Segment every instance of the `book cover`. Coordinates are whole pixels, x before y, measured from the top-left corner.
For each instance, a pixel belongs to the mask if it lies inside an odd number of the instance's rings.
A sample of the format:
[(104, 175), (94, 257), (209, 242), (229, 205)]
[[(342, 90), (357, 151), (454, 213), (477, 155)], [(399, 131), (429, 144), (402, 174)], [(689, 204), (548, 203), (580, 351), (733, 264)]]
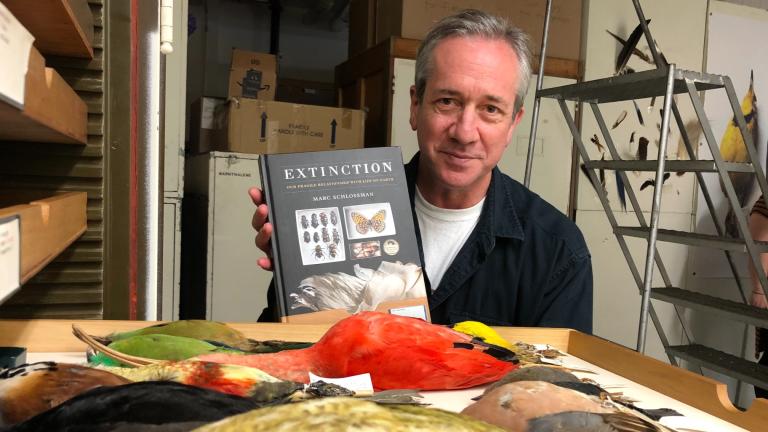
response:
[(265, 155), (260, 157), (262, 183), (269, 208), (269, 219), (273, 224), (272, 244), (275, 282), (281, 318), (284, 322), (303, 323), (334, 322), (356, 312), (375, 310), (429, 319), (427, 300), (401, 152), (396, 146), (364, 149)]

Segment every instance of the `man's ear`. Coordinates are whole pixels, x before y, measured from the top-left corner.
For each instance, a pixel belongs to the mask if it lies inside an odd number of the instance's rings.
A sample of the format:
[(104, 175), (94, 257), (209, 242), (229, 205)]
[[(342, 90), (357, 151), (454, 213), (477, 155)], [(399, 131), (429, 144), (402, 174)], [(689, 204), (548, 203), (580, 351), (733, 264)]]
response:
[(417, 94), (415, 84), (410, 87), (410, 113), (409, 122), (413, 131), (417, 130), (417, 112), (419, 108), (419, 102)]
[(523, 117), (524, 115), (524, 111), (525, 111), (523, 106), (521, 106), (516, 112), (511, 125), (508, 132), (507, 143), (510, 143), (512, 139), (513, 134), (517, 126)]

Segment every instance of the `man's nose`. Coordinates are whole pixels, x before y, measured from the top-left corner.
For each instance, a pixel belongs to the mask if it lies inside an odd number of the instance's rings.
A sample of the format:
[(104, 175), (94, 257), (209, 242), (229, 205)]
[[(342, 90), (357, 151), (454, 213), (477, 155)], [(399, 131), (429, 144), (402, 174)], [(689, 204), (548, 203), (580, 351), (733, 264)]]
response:
[(478, 119), (475, 110), (469, 107), (465, 107), (464, 109), (460, 110), (450, 131), (451, 137), (461, 144), (471, 144), (479, 139), (478, 126)]

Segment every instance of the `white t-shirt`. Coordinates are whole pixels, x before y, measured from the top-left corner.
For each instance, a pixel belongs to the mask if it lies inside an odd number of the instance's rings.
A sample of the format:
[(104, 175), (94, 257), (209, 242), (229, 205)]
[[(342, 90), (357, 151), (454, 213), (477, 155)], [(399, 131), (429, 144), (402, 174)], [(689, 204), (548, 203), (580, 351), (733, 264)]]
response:
[(437, 288), (444, 274), (464, 244), (479, 220), (485, 198), (472, 207), (464, 209), (445, 209), (434, 206), (424, 199), (417, 187), (415, 197), (415, 211), (419, 225), (425, 262), (424, 267), (433, 291)]

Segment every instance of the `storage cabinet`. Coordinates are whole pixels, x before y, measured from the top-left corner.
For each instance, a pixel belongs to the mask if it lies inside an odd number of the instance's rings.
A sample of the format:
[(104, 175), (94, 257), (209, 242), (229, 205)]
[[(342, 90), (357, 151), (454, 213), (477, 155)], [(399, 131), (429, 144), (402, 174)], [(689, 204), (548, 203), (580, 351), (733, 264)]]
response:
[[(102, 84), (103, 80), (103, 33), (101, 29), (102, 0), (45, 0), (37, 2), (3, 0), (1, 6), (7, 7), (2, 13), (4, 24), (8, 25), (10, 15), (35, 36), (35, 45), (30, 49), (24, 81), (23, 104), (17, 105), (0, 91), (0, 182), (0, 215), (19, 215), (21, 220), (21, 273), (22, 289), (3, 304), (0, 314), (5, 317), (46, 317), (89, 318), (100, 317), (102, 308), (103, 246), (102, 240), (103, 200), (102, 156), (103, 118)], [(79, 35), (80, 52), (70, 51), (70, 35)], [(0, 33), (10, 40), (13, 34), (2, 34), (9, 29), (4, 25)], [(15, 60), (6, 58), (9, 68)]]
[(266, 304), (266, 292), (273, 274), (258, 267), (256, 260), (264, 254), (254, 245), (255, 234), (251, 226), (254, 207), (247, 191), (251, 186), (261, 186), (258, 162), (258, 155), (220, 152), (213, 152), (188, 158), (186, 167), (184, 205), (182, 271), (184, 275), (181, 298), (181, 318), (192, 317), (235, 322), (256, 321)]

